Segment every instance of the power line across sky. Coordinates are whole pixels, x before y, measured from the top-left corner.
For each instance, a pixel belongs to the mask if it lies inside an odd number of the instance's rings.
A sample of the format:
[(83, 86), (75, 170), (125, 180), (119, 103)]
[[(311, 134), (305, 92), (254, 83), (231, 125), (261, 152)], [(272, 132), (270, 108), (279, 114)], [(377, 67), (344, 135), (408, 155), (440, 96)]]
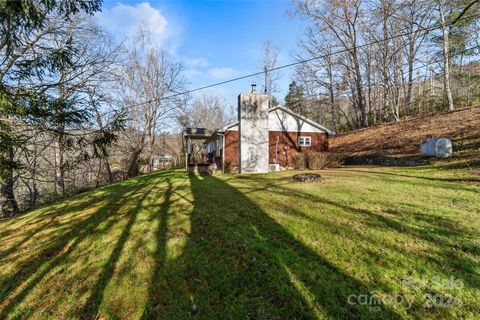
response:
[[(181, 92), (177, 92), (159, 99), (154, 99), (138, 103), (137, 105), (142, 105), (169, 99), (183, 95), (188, 95), (195, 92), (219, 86), (242, 80), (263, 75), (267, 72), (272, 72), (288, 68), (313, 61), (326, 58), (326, 57), (349, 52), (354, 49), (361, 49), (381, 43), (385, 41), (389, 41), (418, 32), (417, 30), (409, 32), (405, 32), (394, 35), (385, 39), (380, 39), (359, 45), (341, 49), (336, 51), (306, 59), (300, 60), (287, 64), (282, 65), (277, 67), (256, 72), (214, 83)], [(480, 17), (480, 13), (468, 16), (464, 16), (444, 25), (437, 23), (428, 27), (422, 28), (424, 33), (427, 34), (434, 30), (442, 28), (445, 26), (452, 26), (460, 21)]]

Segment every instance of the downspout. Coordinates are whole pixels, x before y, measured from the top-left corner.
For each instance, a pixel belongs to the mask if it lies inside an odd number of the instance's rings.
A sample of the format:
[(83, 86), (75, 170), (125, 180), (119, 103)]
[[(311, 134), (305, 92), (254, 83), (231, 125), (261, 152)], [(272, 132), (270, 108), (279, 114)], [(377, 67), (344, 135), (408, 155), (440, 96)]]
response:
[(278, 150), (279, 136), (277, 136), (277, 138), (275, 146), (275, 162), (273, 163), (278, 164), (277, 158), (278, 154)]
[(222, 173), (225, 173), (225, 135), (224, 133), (220, 133), (220, 134), (222, 138)]

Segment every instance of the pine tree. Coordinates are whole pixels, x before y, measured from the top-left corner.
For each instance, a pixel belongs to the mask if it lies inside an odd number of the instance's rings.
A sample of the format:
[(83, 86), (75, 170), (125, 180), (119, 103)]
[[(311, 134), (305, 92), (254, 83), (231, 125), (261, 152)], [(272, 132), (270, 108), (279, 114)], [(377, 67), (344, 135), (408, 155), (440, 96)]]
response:
[(308, 109), (305, 97), (304, 96), (304, 90), (302, 86), (297, 85), (295, 81), (292, 81), (289, 86), (289, 91), (285, 98), (286, 107), (297, 113), (306, 116), (308, 115)]
[(72, 48), (68, 46), (64, 48), (49, 47), (46, 41), (39, 46), (46, 36), (54, 31), (49, 24), (52, 17), (68, 20), (71, 16), (81, 12), (91, 14), (100, 10), (101, 0), (32, 0), (28, 1), (0, 1), (0, 33), (2, 37), (0, 41), (0, 203), (0, 217), (10, 217), (18, 213), (18, 207), (14, 195), (15, 171), (21, 165), (15, 161), (15, 149), (21, 147), (24, 143), (24, 137), (16, 131), (15, 127), (34, 124), (49, 114), (48, 106), (52, 105), (50, 98), (29, 85), (26, 79), (35, 72), (37, 76), (42, 76), (42, 70), (51, 72), (63, 65), (68, 64)]

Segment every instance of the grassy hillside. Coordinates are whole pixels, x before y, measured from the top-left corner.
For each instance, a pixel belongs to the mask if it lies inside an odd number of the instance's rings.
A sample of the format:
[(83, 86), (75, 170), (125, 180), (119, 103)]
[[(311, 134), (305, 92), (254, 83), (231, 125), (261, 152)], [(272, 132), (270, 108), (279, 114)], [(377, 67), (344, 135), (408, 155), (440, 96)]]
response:
[(419, 154), (420, 144), (428, 138), (437, 137), (446, 137), (452, 139), (455, 155), (453, 162), (462, 163), (464, 167), (473, 166), (480, 167), (480, 106), (472, 108), (408, 119), (395, 123), (384, 124), (333, 136), (330, 141), (330, 145), (332, 152), (350, 155), (380, 154), (398, 156), (414, 156)]
[[(35, 319), (150, 319), (154, 318), (171, 319), (269, 319), (318, 318), (323, 319), (372, 318), (403, 319), (477, 318), (480, 314), (480, 208), (480, 181), (462, 171), (444, 171), (430, 166), (404, 169), (348, 168), (322, 171), (323, 182), (319, 184), (290, 183), (291, 172), (263, 175), (225, 175), (220, 177), (189, 175), (181, 171), (163, 171), (102, 188), (29, 213), (15, 219), (0, 221), (0, 319), (30, 318)], [(365, 305), (361, 297), (367, 297), (372, 304)]]

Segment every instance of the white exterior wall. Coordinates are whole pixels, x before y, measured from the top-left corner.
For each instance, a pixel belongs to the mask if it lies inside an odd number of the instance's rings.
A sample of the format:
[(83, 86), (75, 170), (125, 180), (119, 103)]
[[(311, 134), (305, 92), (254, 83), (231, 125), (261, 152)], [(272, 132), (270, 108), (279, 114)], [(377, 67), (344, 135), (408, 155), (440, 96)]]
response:
[(269, 142), (269, 131), (268, 127), (269, 119), (269, 110), (268, 96), (263, 94), (255, 93), (243, 93), (239, 95), (238, 109), (239, 107), (239, 124), (238, 128), (239, 132), (239, 171), (242, 173), (261, 173), (268, 172)]
[[(304, 132), (313, 132), (324, 133), (325, 131), (319, 128), (308, 123), (303, 120), (293, 116), (290, 114), (280, 109), (277, 109), (269, 112), (269, 118), (268, 123), (269, 131), (281, 131)], [(238, 124), (233, 125), (226, 130), (230, 131), (238, 131)]]
[(311, 125), (303, 120), (293, 116), (287, 113), (280, 109), (273, 110), (269, 114), (269, 131), (283, 131), (306, 132), (317, 132), (321, 133), (325, 131)]
[[(313, 126), (306, 122), (293, 116), (290, 114), (283, 111), (284, 110), (277, 109), (269, 112), (269, 121), (268, 119), (269, 127), (269, 131), (282, 131), (305, 132), (316, 132), (321, 133), (325, 132), (325, 131)], [(238, 131), (238, 124), (228, 128), (228, 131)]]

